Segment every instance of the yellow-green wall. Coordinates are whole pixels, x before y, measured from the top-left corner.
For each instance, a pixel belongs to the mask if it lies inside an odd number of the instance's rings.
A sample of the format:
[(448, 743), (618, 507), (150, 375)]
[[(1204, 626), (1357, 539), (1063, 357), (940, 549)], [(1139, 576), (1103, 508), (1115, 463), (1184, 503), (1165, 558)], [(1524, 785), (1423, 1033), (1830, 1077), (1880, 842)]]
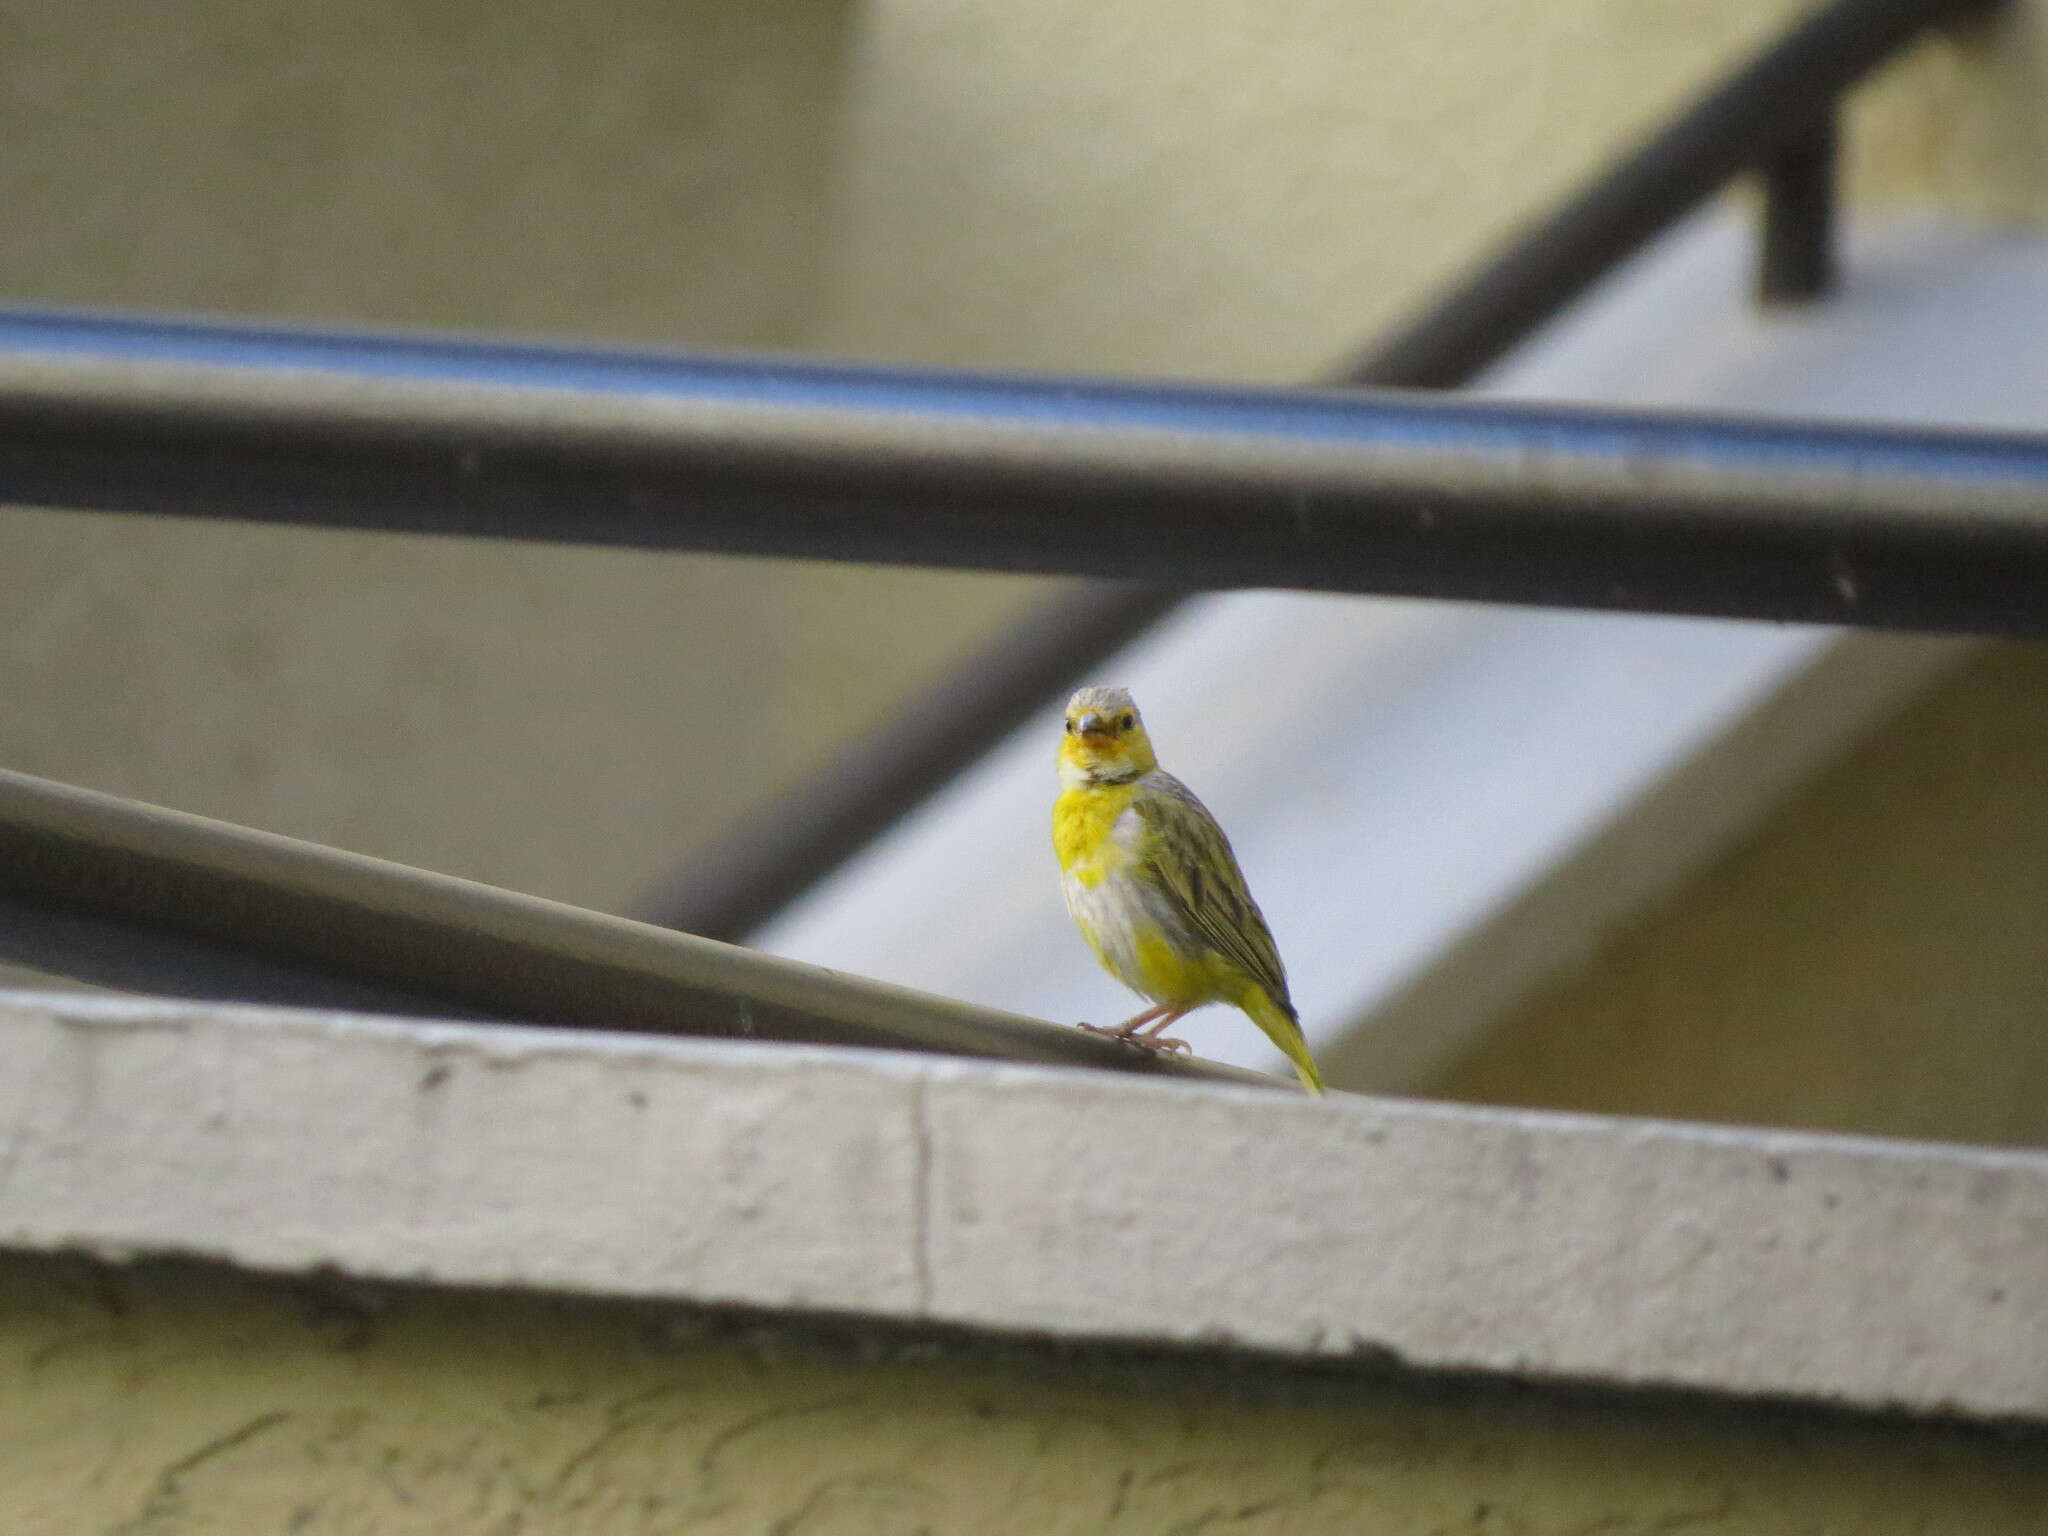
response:
[(1990, 1142), (2048, 1143), (2048, 647), (2005, 643), (1991, 648), (1779, 808), (1714, 866), (1497, 1029), (1430, 1090), (1460, 1099)]
[[(1307, 379), (1389, 324), (1688, 103), (1710, 80), (1811, 8), (1804, 0), (1573, 0), (1569, 3), (1305, 0), (1192, 7), (1169, 0), (1053, 0), (1032, 6), (873, 0), (855, 37), (837, 224), (820, 338), (832, 346), (911, 359), (1281, 380)], [(1915, 48), (1855, 103), (1847, 144), (1857, 201), (1939, 200), (2048, 208), (2048, 189), (2029, 158), (2001, 149), (2043, 113), (2038, 90), (1993, 91), (1978, 47), (1941, 38)]]
[(526, 1298), (342, 1291), (178, 1265), (121, 1269), (17, 1256), (0, 1259), (0, 1520), (11, 1536), (677, 1536), (909, 1536), (1044, 1536), (1104, 1532), (1526, 1536), (1673, 1531), (1736, 1535), (2033, 1536), (2048, 1502), (2048, 1447), (2033, 1439), (1796, 1413), (1582, 1400), (1500, 1389), (1422, 1387), (1262, 1369), (738, 1327), (638, 1309)]

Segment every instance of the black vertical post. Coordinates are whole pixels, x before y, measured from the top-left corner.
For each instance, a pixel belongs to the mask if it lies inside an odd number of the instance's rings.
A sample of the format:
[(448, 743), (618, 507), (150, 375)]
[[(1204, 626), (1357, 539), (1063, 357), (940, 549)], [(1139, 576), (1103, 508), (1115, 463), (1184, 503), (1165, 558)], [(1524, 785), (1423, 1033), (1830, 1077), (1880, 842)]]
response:
[(1760, 163), (1763, 191), (1757, 288), (1758, 301), (1765, 305), (1803, 304), (1825, 296), (1833, 287), (1836, 274), (1835, 225), (1837, 133), (1835, 112), (1831, 109), (1820, 116), (1809, 129), (1781, 145)]

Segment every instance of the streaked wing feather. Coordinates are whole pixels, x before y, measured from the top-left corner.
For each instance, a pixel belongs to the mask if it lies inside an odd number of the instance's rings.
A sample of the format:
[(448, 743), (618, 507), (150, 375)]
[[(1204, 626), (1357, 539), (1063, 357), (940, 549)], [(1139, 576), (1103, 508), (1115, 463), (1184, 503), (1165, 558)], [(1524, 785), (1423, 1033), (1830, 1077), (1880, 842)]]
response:
[(1284, 1011), (1293, 1014), (1283, 970), (1271, 932), (1249, 892), (1226, 835), (1194, 794), (1172, 776), (1159, 771), (1147, 779), (1133, 805), (1154, 834), (1147, 853), (1147, 873), (1182, 918), (1212, 949), (1259, 984)]

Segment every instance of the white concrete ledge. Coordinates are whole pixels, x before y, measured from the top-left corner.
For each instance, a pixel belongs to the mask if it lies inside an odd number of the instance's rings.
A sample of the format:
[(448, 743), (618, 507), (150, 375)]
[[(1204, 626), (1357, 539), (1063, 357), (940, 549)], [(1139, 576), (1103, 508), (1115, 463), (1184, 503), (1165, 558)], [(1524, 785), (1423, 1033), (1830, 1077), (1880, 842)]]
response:
[(1469, 1109), (1337, 1096), (1323, 1102), (1255, 1090), (877, 1052), (388, 1021), (348, 1015), (15, 993), (0, 996), (0, 1243), (24, 1250), (199, 1254), (267, 1270), (331, 1267), (365, 1277), (847, 1312), (1085, 1339), (1241, 1347), (1303, 1357), (1396, 1356), (1413, 1366), (1825, 1400), (1861, 1407), (2048, 1419), (2048, 1155)]

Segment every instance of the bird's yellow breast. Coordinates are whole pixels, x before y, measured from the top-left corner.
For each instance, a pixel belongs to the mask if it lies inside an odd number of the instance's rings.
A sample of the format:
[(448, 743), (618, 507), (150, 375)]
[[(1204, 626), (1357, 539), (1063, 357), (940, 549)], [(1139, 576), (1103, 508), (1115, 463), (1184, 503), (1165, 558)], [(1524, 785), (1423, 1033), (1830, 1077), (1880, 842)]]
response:
[(1131, 806), (1136, 791), (1133, 784), (1093, 784), (1067, 789), (1058, 796), (1053, 810), (1053, 838), (1056, 856), (1064, 874), (1092, 888), (1127, 865), (1131, 856), (1128, 845), (1117, 836), (1117, 822)]

